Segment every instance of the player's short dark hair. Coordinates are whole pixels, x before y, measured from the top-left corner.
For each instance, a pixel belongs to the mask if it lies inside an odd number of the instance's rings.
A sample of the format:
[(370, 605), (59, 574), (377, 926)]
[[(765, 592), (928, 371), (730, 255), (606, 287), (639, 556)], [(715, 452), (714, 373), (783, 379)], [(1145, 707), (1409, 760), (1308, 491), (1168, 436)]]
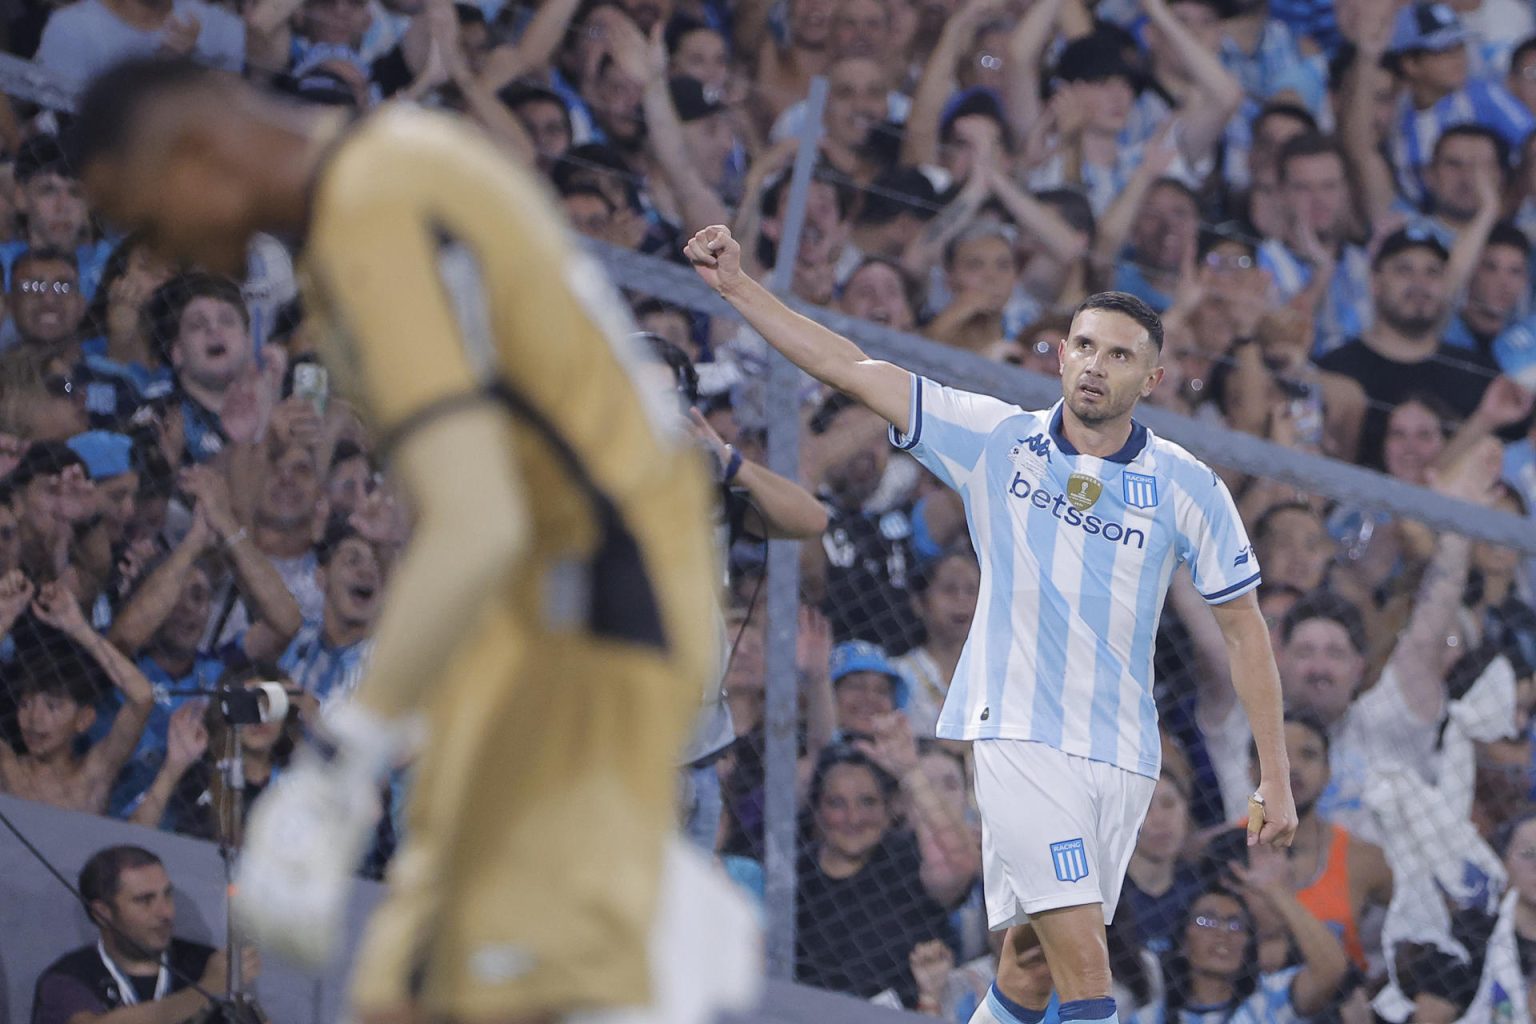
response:
[(164, 363), (170, 364), (170, 349), (179, 336), (181, 318), (187, 306), (197, 298), (211, 298), (235, 307), (248, 328), (250, 319), (240, 286), (229, 278), (197, 271), (176, 275), (156, 290), (145, 305), (143, 314), (146, 333), (153, 348)]
[(92, 855), (82, 868), (78, 877), (78, 889), (83, 900), (88, 904), (98, 901), (111, 903), (119, 890), (123, 871), (163, 864), (162, 860), (155, 854), (141, 847), (130, 845), (118, 845), (105, 848)]
[(1448, 141), (1459, 138), (1480, 140), (1486, 142), (1493, 147), (1500, 170), (1505, 171), (1509, 165), (1510, 149), (1508, 143), (1497, 133), (1483, 124), (1472, 122), (1460, 122), (1447, 127), (1437, 138), (1432, 149), (1431, 162), (1438, 159), (1444, 146)]
[(1331, 155), (1338, 159), (1342, 167), (1347, 167), (1348, 163), (1342, 149), (1336, 140), (1319, 132), (1309, 132), (1297, 136), (1287, 141), (1281, 148), (1276, 160), (1276, 167), (1279, 181), (1285, 182), (1287, 178), (1287, 167), (1292, 160), (1321, 155)]
[(1085, 312), (1097, 310), (1116, 313), (1130, 318), (1146, 331), (1148, 339), (1160, 354), (1163, 348), (1164, 332), (1161, 318), (1146, 302), (1132, 294), (1120, 291), (1106, 291), (1091, 295), (1081, 303), (1073, 313), (1073, 319)]
[(129, 58), (109, 67), (88, 84), (78, 103), (74, 122), (64, 145), (71, 166), (82, 173), (93, 161), (122, 156), (138, 134), (139, 124), (146, 107), (166, 96), (227, 81), (227, 75), (184, 57), (149, 56)]
[(1361, 613), (1353, 603), (1327, 590), (1318, 590), (1302, 597), (1288, 610), (1281, 623), (1281, 643), (1288, 644), (1299, 627), (1306, 622), (1316, 620), (1333, 622), (1344, 630), (1351, 645), (1357, 654), (1363, 655), (1367, 649), (1365, 629)]

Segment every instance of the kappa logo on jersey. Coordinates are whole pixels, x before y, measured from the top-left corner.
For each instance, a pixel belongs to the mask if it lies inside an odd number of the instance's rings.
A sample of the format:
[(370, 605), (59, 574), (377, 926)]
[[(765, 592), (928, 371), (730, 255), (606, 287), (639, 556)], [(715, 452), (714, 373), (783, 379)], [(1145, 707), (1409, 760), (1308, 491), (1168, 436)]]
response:
[(1239, 567), (1247, 564), (1251, 561), (1253, 550), (1251, 545), (1242, 548), (1235, 557), (1233, 563), (1234, 567)]
[(1049, 844), (1056, 878), (1062, 882), (1074, 883), (1088, 876), (1089, 868), (1083, 839), (1078, 838)]
[(1156, 506), (1158, 502), (1156, 479), (1149, 475), (1125, 472), (1122, 476), (1124, 502), (1130, 507), (1144, 509)]
[(1080, 473), (1073, 473), (1069, 478), (1067, 490), (1067, 498), (1071, 505), (1079, 511), (1086, 511), (1096, 503), (1102, 491), (1102, 483), (1093, 477)]
[(1019, 439), (1017, 444), (1009, 450), (1009, 459), (1016, 464), (1021, 464), (1022, 458), (1026, 452), (1048, 465), (1050, 461), (1050, 441), (1042, 434), (1038, 433), (1026, 439)]

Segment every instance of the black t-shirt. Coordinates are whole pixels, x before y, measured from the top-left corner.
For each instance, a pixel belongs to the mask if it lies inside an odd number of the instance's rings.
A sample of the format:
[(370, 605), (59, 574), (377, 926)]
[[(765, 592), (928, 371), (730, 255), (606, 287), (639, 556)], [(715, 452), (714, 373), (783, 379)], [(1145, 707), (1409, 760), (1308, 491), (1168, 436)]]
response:
[(1380, 467), (1388, 413), (1408, 396), (1419, 392), (1437, 395), (1462, 419), (1475, 410), (1491, 380), (1498, 375), (1497, 366), (1484, 354), (1441, 345), (1431, 358), (1415, 363), (1404, 363), (1389, 359), (1370, 349), (1359, 339), (1354, 339), (1317, 360), (1319, 368), (1350, 377), (1360, 384), (1369, 400), (1360, 443), (1361, 463)]
[(921, 859), (916, 841), (909, 833), (892, 831), (882, 839), (865, 868), (847, 879), (833, 879), (821, 872), (814, 848), (803, 854), (798, 864), (796, 982), (867, 998), (892, 988), (907, 1006), (915, 1006), (917, 994), (907, 958), (917, 944), (939, 938), (954, 944), (947, 912), (925, 893), (920, 879)]
[(893, 656), (904, 653), (921, 641), (923, 632), (913, 604), (908, 575), (916, 565), (911, 515), (908, 509), (895, 509), (876, 516), (842, 510), (827, 502), (829, 525), (821, 540), (827, 562), (825, 611), (836, 641), (861, 640), (876, 644)]
[[(72, 951), (57, 960), (40, 975), (35, 990), (31, 1024), (65, 1024), (71, 1017), (83, 1012), (99, 1014), (128, 1005), (123, 999), (116, 980), (103, 962), (96, 944)], [(214, 950), (199, 943), (173, 939), (167, 955), (170, 977), (169, 994), (187, 989), (201, 977)], [(153, 1001), (158, 975), (142, 978), (129, 975), (128, 979), (142, 1003)]]

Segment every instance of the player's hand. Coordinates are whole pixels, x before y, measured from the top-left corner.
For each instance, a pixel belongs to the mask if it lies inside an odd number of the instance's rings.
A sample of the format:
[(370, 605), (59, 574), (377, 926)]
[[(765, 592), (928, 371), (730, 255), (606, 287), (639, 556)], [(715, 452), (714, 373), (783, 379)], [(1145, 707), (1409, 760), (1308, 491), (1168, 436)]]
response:
[(703, 228), (685, 245), (685, 254), (703, 280), (718, 293), (723, 294), (746, 279), (741, 268), (741, 246), (733, 237), (729, 229), (721, 224)]
[(334, 751), (326, 758), (314, 747), (304, 749), (294, 763), (255, 804), (237, 870), (232, 908), (241, 932), (262, 947), (275, 951), (303, 967), (314, 969), (325, 965), (338, 942), (356, 867), (364, 855), (381, 812), (380, 785), (385, 774), (405, 746), (409, 727), (379, 718), (356, 703), (338, 705), (323, 724)]
[(1261, 843), (1283, 848), (1289, 847), (1293, 841), (1298, 824), (1298, 817), (1288, 777), (1277, 780), (1270, 779), (1262, 780), (1256, 792), (1263, 800), (1262, 822), (1255, 815), (1250, 815), (1247, 843), (1250, 848)]

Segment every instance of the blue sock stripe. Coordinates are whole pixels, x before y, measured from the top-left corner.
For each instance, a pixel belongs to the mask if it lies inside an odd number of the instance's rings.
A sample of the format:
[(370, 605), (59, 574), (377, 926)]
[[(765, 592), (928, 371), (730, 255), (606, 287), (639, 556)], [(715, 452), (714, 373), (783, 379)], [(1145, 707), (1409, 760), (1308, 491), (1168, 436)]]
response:
[(995, 981), (988, 992), (987, 999), (994, 1014), (1005, 1024), (1041, 1024), (1044, 1018), (1044, 1010), (1032, 1010), (1012, 1000), (1001, 992)]
[(1059, 1007), (1059, 1016), (1062, 1021), (1094, 1022), (1094, 1024), (1118, 1023), (1115, 1001), (1111, 996), (1093, 999), (1077, 1000), (1061, 1003)]

